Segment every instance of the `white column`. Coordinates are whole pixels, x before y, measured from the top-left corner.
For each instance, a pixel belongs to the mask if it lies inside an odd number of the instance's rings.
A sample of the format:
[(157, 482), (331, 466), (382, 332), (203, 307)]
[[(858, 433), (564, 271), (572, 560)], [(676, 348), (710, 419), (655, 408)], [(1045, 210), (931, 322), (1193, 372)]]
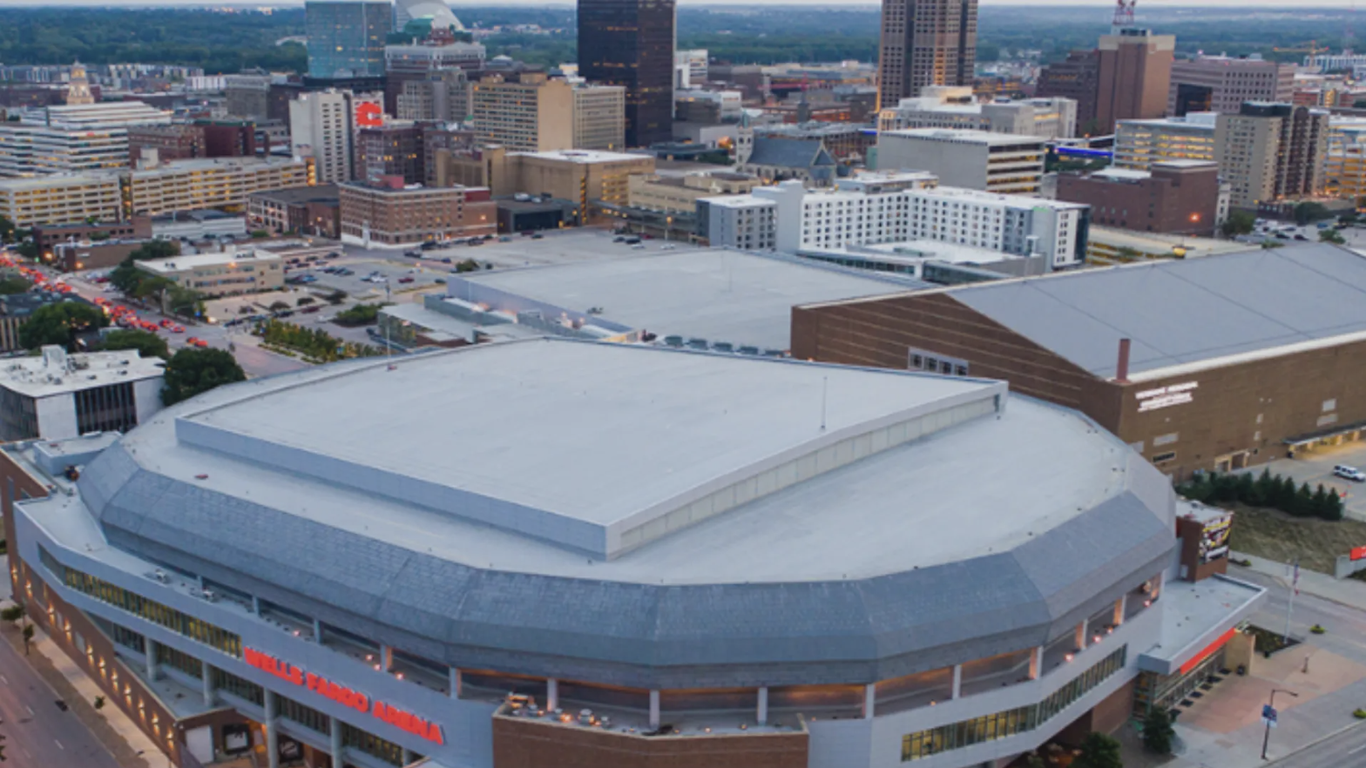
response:
[(460, 670), (454, 667), (449, 667), (449, 692), (450, 698), (457, 699), (460, 697), (462, 685), (462, 676)]
[(269, 768), (279, 768), (278, 751), (278, 731), (276, 723), (277, 713), (277, 704), (275, 694), (267, 688), (264, 692), (264, 702), (265, 722), (267, 741), (266, 749)]
[(1030, 679), (1037, 679), (1042, 675), (1044, 646), (1037, 646), (1031, 653), (1030, 659), (1029, 676)]
[(329, 737), (331, 753), (332, 768), (342, 768), (343, 759), (342, 758), (343, 749), (342, 742), (342, 723), (336, 717), (329, 717)]
[(412, 752), (406, 748), (402, 748), (401, 753), (401, 765), (406, 766), (413, 762)]
[(756, 720), (757, 724), (766, 726), (768, 714), (768, 688), (765, 686), (758, 689), (757, 711)]
[(660, 691), (656, 689), (652, 689), (649, 694), (649, 726), (656, 729), (660, 726)]
[(207, 663), (201, 662), (201, 668), (202, 672), (201, 676), (203, 700), (206, 707), (212, 707), (214, 700), (214, 692), (212, 676), (212, 666)]
[(314, 641), (322, 645), (323, 639), (323, 634), (322, 621), (315, 619), (313, 624)]
[(380, 645), (380, 661), (381, 671), (388, 672), (392, 671), (392, 648), (387, 645)]
[(1078, 651), (1083, 650), (1087, 647), (1086, 636), (1086, 622), (1082, 621), (1077, 625), (1075, 635), (1075, 647)]
[(874, 684), (865, 684), (863, 710), (862, 714), (865, 719), (870, 719), (874, 717), (875, 713), (875, 704), (876, 690)]
[(260, 615), (260, 602), (258, 597), (253, 595), (252, 598), (252, 612), (256, 615)]
[(1112, 624), (1117, 627), (1123, 624), (1127, 603), (1127, 593), (1115, 601), (1114, 614)]
[(547, 697), (546, 710), (552, 712), (558, 708), (558, 680), (553, 678), (547, 679)]
[(157, 656), (158, 643), (150, 638), (145, 638), (145, 654), (146, 674), (148, 681), (154, 681), (158, 679)]
[(952, 699), (957, 699), (961, 697), (962, 675), (962, 665), (956, 665), (953, 667), (952, 686)]

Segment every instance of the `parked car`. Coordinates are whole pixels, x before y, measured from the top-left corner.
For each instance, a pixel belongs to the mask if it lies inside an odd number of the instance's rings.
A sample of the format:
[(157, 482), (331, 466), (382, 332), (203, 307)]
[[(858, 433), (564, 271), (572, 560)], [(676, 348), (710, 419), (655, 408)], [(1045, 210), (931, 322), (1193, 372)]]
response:
[(400, 278), (398, 282), (403, 284), (412, 283), (416, 280), (411, 276), (405, 276)]
[(451, 264), (453, 260), (449, 257), (444, 257), (441, 259), (441, 263), (446, 264)]
[(330, 260), (339, 258), (342, 255), (338, 252), (332, 252), (327, 254), (325, 258)]
[(1355, 467), (1347, 465), (1336, 465), (1333, 470), (1334, 475), (1357, 482), (1366, 482), (1366, 473)]

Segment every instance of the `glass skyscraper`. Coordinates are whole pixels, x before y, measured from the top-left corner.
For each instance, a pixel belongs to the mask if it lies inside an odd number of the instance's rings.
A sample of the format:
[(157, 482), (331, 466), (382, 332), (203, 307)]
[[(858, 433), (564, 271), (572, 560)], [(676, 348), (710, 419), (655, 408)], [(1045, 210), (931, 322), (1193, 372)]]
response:
[(578, 0), (578, 33), (579, 73), (588, 81), (626, 87), (626, 122), (625, 141), (628, 146), (639, 147), (672, 140), (674, 47), (675, 43), (675, 0)]
[(306, 28), (308, 40), (308, 67), (310, 76), (316, 78), (377, 77), (385, 74), (384, 49), (393, 24), (393, 7), (389, 1), (326, 0), (306, 2)]

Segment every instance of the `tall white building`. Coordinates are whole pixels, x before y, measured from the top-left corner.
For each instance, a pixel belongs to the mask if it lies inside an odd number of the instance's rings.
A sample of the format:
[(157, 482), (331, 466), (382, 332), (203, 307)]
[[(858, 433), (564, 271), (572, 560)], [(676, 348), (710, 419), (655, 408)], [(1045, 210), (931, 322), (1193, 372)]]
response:
[[(773, 211), (776, 250), (789, 253), (827, 251), (876, 244), (916, 241), (932, 241), (1020, 256), (1043, 256), (1054, 270), (1084, 263), (1090, 206), (1015, 195), (1003, 195), (968, 189), (936, 186), (933, 175), (909, 173), (865, 174), (842, 182), (833, 190), (803, 188), (800, 182), (785, 182), (773, 187), (759, 188), (749, 195), (702, 199), (713, 207), (733, 211)], [(714, 247), (745, 247), (729, 237), (731, 231), (742, 237), (747, 232), (737, 225), (728, 230), (712, 223), (708, 232)]]
[(136, 350), (74, 354), (69, 355), (60, 346), (44, 346), (40, 357), (25, 357), (6, 360), (0, 368), (0, 442), (35, 439), (47, 441), (64, 440), (99, 432), (128, 432), (161, 409), (160, 392), (163, 380), (163, 361), (157, 358), (141, 358)]
[[(696, 204), (700, 233), (709, 239), (713, 246), (725, 245), (740, 250), (775, 250), (777, 246), (777, 217), (778, 205), (774, 200), (750, 195), (732, 195), (698, 199)], [(800, 187), (800, 182), (787, 182), (796, 184)]]
[(697, 87), (707, 82), (708, 76), (708, 51), (704, 49), (695, 49), (691, 50), (675, 50), (675, 88), (684, 88)]
[(1070, 98), (1056, 97), (977, 103), (971, 87), (929, 86), (923, 89), (920, 97), (902, 99), (896, 107), (884, 109), (879, 113), (879, 131), (931, 128), (964, 129), (1033, 136), (1052, 139), (1074, 137), (1078, 102)]
[(944, 185), (1008, 194), (1038, 195), (1042, 181), (1046, 148), (1044, 139), (1035, 136), (995, 133), (985, 131), (928, 128), (880, 132), (877, 149), (877, 169), (885, 171), (916, 170), (933, 172)]
[(573, 92), (573, 148), (610, 151), (621, 150), (625, 148), (625, 114), (626, 90), (624, 86), (574, 84)]
[(354, 138), (352, 94), (346, 91), (328, 90), (302, 94), (290, 104), (290, 124), (293, 153), (297, 156), (314, 158), (317, 183), (337, 183), (351, 180), (353, 176), (353, 146)]
[(19, 122), (0, 122), (0, 176), (24, 177), (128, 167), (129, 161), (128, 127), (136, 125), (170, 125), (172, 113), (153, 108), (141, 101), (62, 105), (23, 111)]

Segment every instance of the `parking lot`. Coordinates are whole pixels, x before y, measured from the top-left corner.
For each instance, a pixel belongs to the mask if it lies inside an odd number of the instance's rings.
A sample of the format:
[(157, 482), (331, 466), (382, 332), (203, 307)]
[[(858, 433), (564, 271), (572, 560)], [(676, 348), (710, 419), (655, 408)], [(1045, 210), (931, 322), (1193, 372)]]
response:
[[(1272, 473), (1291, 477), (1297, 484), (1308, 483), (1312, 489), (1321, 484), (1343, 496), (1346, 516), (1357, 520), (1366, 521), (1366, 483), (1353, 482), (1333, 475), (1333, 466), (1341, 464), (1366, 469), (1366, 442), (1350, 442), (1339, 446), (1320, 448), (1311, 453), (1302, 453), (1295, 459), (1280, 459), (1265, 465)], [(1254, 474), (1261, 474), (1262, 467), (1256, 467), (1251, 470)]]
[[(642, 241), (643, 248), (635, 248), (624, 243), (613, 243), (615, 236), (610, 229), (592, 227), (544, 232), (539, 239), (520, 235), (506, 236), (487, 241), (479, 246), (460, 245), (423, 252), (422, 263), (438, 266), (444, 257), (458, 262), (468, 259), (499, 269), (574, 263), (638, 256), (662, 251), (698, 250), (698, 246), (676, 242), (667, 242), (657, 239)], [(401, 253), (394, 253), (391, 258), (407, 260)]]
[[(387, 260), (347, 260), (322, 264), (310, 270), (292, 270), (289, 275), (311, 275), (315, 281), (299, 285), (321, 295), (336, 289), (345, 292), (350, 298), (360, 302), (386, 299), (386, 295), (392, 295), (433, 288), (443, 281), (450, 268), (440, 264), (432, 265), (400, 262)], [(342, 275), (324, 272), (324, 268), (341, 268), (353, 273)], [(381, 283), (365, 279), (372, 275), (384, 279)]]

